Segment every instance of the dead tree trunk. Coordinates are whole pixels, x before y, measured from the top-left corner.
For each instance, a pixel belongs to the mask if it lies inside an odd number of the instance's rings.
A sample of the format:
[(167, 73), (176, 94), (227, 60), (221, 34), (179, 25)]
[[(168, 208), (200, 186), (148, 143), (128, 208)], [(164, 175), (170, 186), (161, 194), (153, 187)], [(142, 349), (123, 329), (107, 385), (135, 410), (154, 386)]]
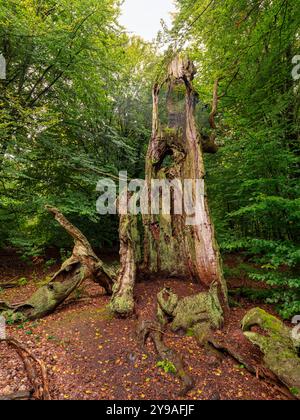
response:
[(110, 303), (110, 307), (113, 312), (119, 315), (124, 316), (131, 314), (134, 309), (134, 287), (136, 279), (138, 266), (140, 259), (140, 250), (139, 235), (137, 223), (137, 217), (133, 215), (120, 215), (119, 233), (120, 245), (120, 269), (117, 281), (116, 282), (113, 287), (113, 295)]
[[(196, 72), (193, 64), (189, 59), (176, 57), (170, 65), (166, 81), (160, 85), (156, 84), (153, 90), (153, 132), (146, 159), (146, 179), (149, 191), (151, 191), (151, 180), (156, 179), (171, 181), (171, 215), (165, 214), (161, 211), (156, 215), (144, 216), (144, 223), (145, 236), (144, 241), (144, 270), (149, 273), (160, 273), (168, 275), (188, 278), (201, 283), (207, 290), (213, 282), (217, 283), (222, 301), (226, 304), (227, 300), (227, 288), (223, 277), (219, 252), (211, 219), (204, 185), (205, 173), (203, 158), (203, 149), (200, 136), (197, 130), (194, 115), (198, 96), (193, 87), (192, 82)], [(184, 204), (182, 215), (176, 208), (180, 194), (180, 185), (185, 187), (185, 180), (189, 180), (192, 186), (189, 198), (197, 207), (194, 214), (188, 214)], [(167, 121), (165, 125), (160, 123), (159, 113), (160, 93), (165, 85), (167, 89), (167, 97), (165, 103)], [(200, 198), (196, 204), (195, 198), (200, 192)], [(190, 221), (191, 216), (195, 216), (195, 221)]]
[(89, 242), (82, 232), (70, 223), (58, 209), (47, 206), (47, 210), (51, 213), (60, 224), (74, 239), (74, 249), (71, 257), (63, 263), (60, 269), (52, 278), (48, 284), (40, 288), (24, 303), (16, 305), (11, 305), (4, 302), (0, 302), (0, 311), (4, 316), (8, 317), (12, 320), (19, 321), (23, 319), (36, 319), (46, 316), (54, 311), (75, 289), (79, 287), (82, 282), (87, 279), (91, 279), (103, 287), (108, 294), (111, 294), (115, 275), (114, 271), (105, 265), (95, 254)]
[[(134, 288), (141, 259), (140, 234), (138, 228), (138, 219), (136, 215), (130, 214), (119, 214), (119, 221), (120, 259), (120, 268), (117, 280), (113, 287), (113, 295), (110, 304), (110, 309), (116, 314), (120, 316), (126, 316), (131, 314), (134, 310)], [(121, 194), (118, 199), (118, 205), (121, 201), (126, 202), (127, 207), (134, 193)]]

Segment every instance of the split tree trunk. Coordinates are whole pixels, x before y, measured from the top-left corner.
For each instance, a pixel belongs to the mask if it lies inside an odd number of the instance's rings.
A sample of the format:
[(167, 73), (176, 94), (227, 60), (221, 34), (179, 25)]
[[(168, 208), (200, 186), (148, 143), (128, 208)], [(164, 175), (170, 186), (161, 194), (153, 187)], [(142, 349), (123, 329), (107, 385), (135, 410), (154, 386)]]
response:
[[(146, 159), (146, 178), (149, 191), (151, 187), (151, 180), (158, 179), (171, 181), (179, 178), (183, 186), (185, 180), (191, 180), (192, 186), (192, 198), (196, 197), (197, 190), (202, 186), (203, 191), (196, 214), (198, 220), (193, 226), (188, 223), (189, 214), (184, 209), (183, 214), (178, 214), (174, 211), (176, 186), (172, 193), (172, 202), (173, 210), (170, 215), (161, 214), (144, 217), (145, 238), (144, 243), (144, 270), (149, 273), (188, 278), (200, 283), (208, 289), (212, 283), (217, 282), (222, 301), (227, 304), (227, 289), (222, 272), (220, 256), (211, 219), (204, 185), (205, 173), (203, 158), (203, 149), (200, 136), (197, 130), (194, 114), (198, 96), (193, 87), (192, 82), (196, 71), (192, 62), (185, 58), (176, 57), (169, 66), (167, 80), (161, 85), (156, 84), (153, 90), (153, 132)], [(167, 97), (162, 106), (166, 108), (167, 124), (161, 124), (159, 116), (160, 93), (164, 85), (167, 89)]]

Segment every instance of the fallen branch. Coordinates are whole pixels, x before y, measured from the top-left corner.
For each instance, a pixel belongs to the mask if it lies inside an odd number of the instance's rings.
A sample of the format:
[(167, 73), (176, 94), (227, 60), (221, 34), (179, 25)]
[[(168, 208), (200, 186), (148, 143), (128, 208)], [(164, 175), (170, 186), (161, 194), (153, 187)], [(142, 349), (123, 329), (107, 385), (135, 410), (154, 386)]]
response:
[(87, 239), (80, 230), (70, 223), (62, 213), (57, 209), (49, 206), (45, 206), (49, 213), (51, 213), (60, 224), (74, 239), (74, 247), (71, 257), (63, 263), (60, 269), (52, 278), (49, 283), (39, 289), (26, 301), (15, 306), (5, 302), (0, 302), (0, 314), (11, 319), (16, 322), (24, 319), (28, 319), (32, 320), (44, 317), (50, 314), (70, 296), (85, 280), (90, 279), (100, 285), (108, 294), (112, 294), (112, 288), (116, 274), (116, 270), (106, 266), (96, 255)]
[[(34, 391), (32, 394), (30, 390), (29, 393), (32, 397), (39, 400), (51, 400), (49, 389), (49, 384), (47, 370), (45, 364), (32, 353), (21, 343), (13, 337), (8, 337), (4, 339), (0, 339), (0, 342), (5, 342), (11, 347), (16, 350), (17, 353), (23, 362), (26, 371), (28, 376), (29, 381)], [(1, 398), (8, 399), (19, 399), (20, 395), (19, 393), (12, 395), (4, 396)], [(23, 398), (20, 398), (24, 400), (24, 395), (23, 393)], [(39, 369), (35, 366), (37, 365)]]

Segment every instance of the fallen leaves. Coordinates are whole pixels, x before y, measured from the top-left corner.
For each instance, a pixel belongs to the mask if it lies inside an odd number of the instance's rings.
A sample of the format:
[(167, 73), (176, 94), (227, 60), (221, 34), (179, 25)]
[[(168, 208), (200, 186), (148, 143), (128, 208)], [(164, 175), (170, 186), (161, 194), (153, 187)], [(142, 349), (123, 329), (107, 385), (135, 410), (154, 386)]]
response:
[[(156, 368), (157, 361), (150, 344), (149, 354), (143, 353), (136, 342), (135, 335), (136, 322), (132, 319), (125, 320), (109, 319), (99, 307), (108, 305), (108, 297), (99, 295), (99, 288), (93, 284), (88, 284), (88, 292), (95, 297), (86, 302), (81, 302), (71, 307), (67, 306), (41, 321), (35, 325), (29, 324), (20, 329), (10, 326), (9, 330), (13, 331), (37, 351), (49, 367), (51, 394), (57, 399), (171, 399), (178, 399), (179, 380), (172, 375)], [(282, 399), (282, 395), (247, 373), (241, 366), (237, 366), (228, 358), (211, 368), (207, 351), (198, 346), (194, 337), (176, 337), (171, 334), (167, 338), (167, 344), (184, 356), (186, 364), (193, 373), (196, 384), (195, 389), (186, 397), (191, 400), (219, 398), (226, 399), (243, 399), (247, 398), (264, 399)], [(138, 310), (147, 318), (151, 318), (153, 309), (153, 297), (165, 284), (182, 293), (192, 293), (196, 286), (169, 280), (165, 282), (158, 281), (145, 284), (138, 284), (136, 292), (139, 296)], [(6, 348), (0, 345), (0, 391), (8, 385), (13, 392), (26, 384), (22, 366)], [(243, 315), (243, 309), (232, 312), (227, 329), (216, 333), (218, 337), (223, 337), (239, 328), (239, 321)], [(251, 348), (246, 341), (243, 351), (249, 352)], [(236, 340), (243, 340), (242, 336), (236, 334)], [(26, 335), (25, 331), (32, 331), (33, 334)], [(37, 344), (36, 335), (40, 338)]]

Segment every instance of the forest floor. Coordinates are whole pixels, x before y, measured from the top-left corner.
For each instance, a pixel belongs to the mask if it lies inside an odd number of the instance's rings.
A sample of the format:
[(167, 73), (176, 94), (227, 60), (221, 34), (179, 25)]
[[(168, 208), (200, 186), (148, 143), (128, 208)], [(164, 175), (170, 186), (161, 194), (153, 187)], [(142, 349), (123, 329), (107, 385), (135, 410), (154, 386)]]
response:
[[(182, 386), (176, 376), (163, 370), (157, 366), (157, 357), (150, 343), (145, 351), (138, 345), (135, 334), (137, 323), (136, 317), (127, 320), (113, 318), (107, 310), (109, 299), (96, 284), (87, 282), (73, 296), (52, 315), (35, 322), (27, 322), (18, 326), (7, 326), (8, 334), (18, 339), (46, 364), (49, 374), (51, 398), (56, 399), (78, 399), (82, 400), (115, 399), (131, 400), (138, 399), (181, 399), (178, 394)], [(186, 367), (195, 380), (195, 387), (182, 399), (199, 400), (227, 400), (236, 399), (277, 400), (288, 399), (277, 388), (257, 378), (228, 356), (221, 360), (198, 345), (194, 337), (175, 335), (169, 331), (165, 336), (165, 342), (183, 357)], [(38, 261), (30, 266), (21, 262), (15, 254), (5, 252), (0, 258), (0, 282), (22, 278), (25, 284), (21, 287), (0, 291), (0, 299), (16, 303), (24, 300), (38, 287), (38, 283), (55, 271), (59, 266), (44, 269), (44, 261)], [(136, 290), (138, 319), (152, 319), (155, 312), (156, 294), (165, 286), (172, 287), (177, 294), (183, 297), (200, 291), (197, 285), (172, 279), (158, 279), (137, 284)], [(248, 310), (258, 305), (243, 299), (242, 305), (232, 309), (223, 331), (216, 331), (216, 337), (221, 341), (229, 337), (231, 345), (256, 365), (261, 359), (261, 353), (243, 337), (240, 327), (240, 321)], [(0, 395), (30, 389), (23, 365), (13, 350), (0, 343)], [(244, 283), (239, 279), (230, 279), (230, 287), (239, 287)], [(273, 308), (267, 305), (258, 304), (273, 313)]]

